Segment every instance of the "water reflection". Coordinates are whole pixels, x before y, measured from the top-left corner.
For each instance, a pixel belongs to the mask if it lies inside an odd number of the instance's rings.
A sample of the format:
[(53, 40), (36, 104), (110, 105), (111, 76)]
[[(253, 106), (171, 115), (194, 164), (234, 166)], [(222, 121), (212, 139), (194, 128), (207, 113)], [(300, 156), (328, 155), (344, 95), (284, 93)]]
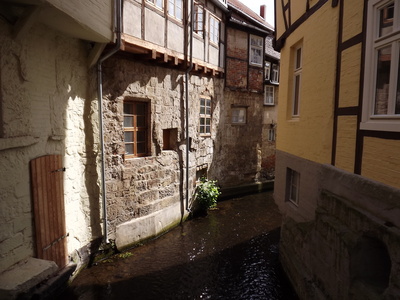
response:
[(130, 251), (131, 256), (123, 259), (114, 258), (112, 262), (101, 263), (89, 269), (84, 270), (74, 281), (69, 289), (63, 295), (62, 299), (227, 299), (297, 299), (281, 269), (278, 256), (279, 227), (281, 219), (277, 208), (273, 202), (271, 193), (261, 193), (218, 203), (218, 210), (211, 211), (208, 216), (188, 221), (163, 236)]

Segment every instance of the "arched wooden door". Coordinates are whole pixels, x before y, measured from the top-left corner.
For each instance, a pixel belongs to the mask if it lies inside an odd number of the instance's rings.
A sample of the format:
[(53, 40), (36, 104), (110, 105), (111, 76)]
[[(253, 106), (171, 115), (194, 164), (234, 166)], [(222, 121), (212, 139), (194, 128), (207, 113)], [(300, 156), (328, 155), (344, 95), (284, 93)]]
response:
[(65, 221), (63, 174), (65, 170), (62, 164), (62, 156), (58, 155), (47, 155), (31, 160), (30, 164), (31, 176), (32, 195), (34, 208), (34, 219), (36, 238), (36, 249), (38, 258), (44, 259), (56, 262), (59, 268), (63, 268), (67, 263), (67, 251)]

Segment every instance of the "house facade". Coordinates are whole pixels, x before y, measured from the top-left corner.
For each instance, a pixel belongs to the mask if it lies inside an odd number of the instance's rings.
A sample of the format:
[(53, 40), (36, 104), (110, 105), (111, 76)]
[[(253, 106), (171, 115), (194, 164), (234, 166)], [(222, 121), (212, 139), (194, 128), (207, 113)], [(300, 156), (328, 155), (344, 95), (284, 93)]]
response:
[[(83, 248), (93, 240), (102, 236), (101, 227), (98, 151), (99, 146), (98, 135), (96, 72), (93, 67), (106, 43), (114, 41), (113, 24), (113, 2), (99, 0), (88, 3), (80, 1), (22, 1), (5, 1), (1, 2), (0, 39), (0, 244), (0, 298), (5, 299), (16, 297), (16, 293), (24, 290), (13, 289), (12, 280), (17, 278), (20, 284), (25, 280), (33, 284), (49, 276), (67, 264), (71, 257), (78, 259)], [(28, 288), (29, 284), (20, 286)], [(32, 270), (33, 274), (25, 270)]]
[(398, 297), (400, 289), (399, 248), (400, 176), (398, 172), (400, 161), (397, 153), (400, 146), (399, 99), (399, 21), (400, 1), (361, 0), (357, 1), (306, 1), (276, 1), (276, 49), (281, 51), (281, 86), (279, 100), (275, 200), (284, 215), (281, 236), (280, 252), (283, 265), (301, 299), (393, 299)]
[(214, 149), (220, 122), (220, 110), (223, 99), (225, 36), (225, 15), (228, 7), (224, 1), (195, 1), (191, 8), (191, 1), (147, 1), (125, 0), (123, 4), (123, 23), (121, 51), (105, 62), (103, 84), (106, 204), (109, 239), (114, 239), (117, 247), (123, 249), (143, 240), (157, 235), (184, 220), (193, 209), (193, 199), (196, 183), (213, 168)]
[(270, 43), (273, 33), (273, 27), (265, 21), (263, 17), (252, 11), (238, 0), (228, 0), (228, 7), (230, 12), (226, 28), (226, 68), (224, 98), (221, 115), (220, 128), (215, 151), (220, 168), (214, 170), (215, 177), (217, 177), (221, 185), (230, 187), (264, 181), (271, 178), (267, 174), (273, 174), (275, 142), (275, 127), (276, 123), (275, 100), (278, 84), (278, 73), (271, 81), (272, 65), (278, 72), (279, 58)]

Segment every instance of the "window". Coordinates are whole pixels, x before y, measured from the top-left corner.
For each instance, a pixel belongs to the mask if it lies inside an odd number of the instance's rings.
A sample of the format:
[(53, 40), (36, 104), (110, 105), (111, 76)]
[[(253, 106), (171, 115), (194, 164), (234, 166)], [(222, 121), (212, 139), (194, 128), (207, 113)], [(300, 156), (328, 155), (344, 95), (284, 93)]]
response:
[(271, 82), (276, 83), (280, 82), (279, 81), (279, 65), (275, 64), (273, 64), (272, 66), (271, 79), (270, 77)]
[(124, 101), (124, 132), (125, 154), (126, 157), (137, 157), (144, 156), (148, 155), (148, 149), (149, 131), (148, 127), (149, 122), (148, 113), (148, 102), (128, 101)]
[(268, 141), (275, 141), (276, 139), (276, 130), (274, 129), (269, 129), (268, 136)]
[(263, 64), (263, 38), (258, 36), (250, 35), (250, 45), (249, 49), (250, 49), (249, 59), (249, 63), (252, 65), (262, 66)]
[(270, 76), (271, 64), (270, 62), (266, 62), (265, 65), (265, 80), (270, 80)]
[(201, 97), (200, 100), (200, 126), (199, 130), (201, 135), (210, 135), (211, 133), (211, 99), (209, 98)]
[(204, 27), (204, 11), (203, 7), (199, 5), (195, 5), (194, 16), (194, 32), (203, 37)]
[(300, 96), (301, 81), (302, 65), (302, 48), (300, 47), (296, 47), (294, 53), (294, 68), (293, 89), (293, 97), (292, 116), (295, 116), (293, 117), (299, 116)]
[(214, 17), (215, 16), (210, 16), (210, 41), (216, 44), (218, 44), (219, 40), (219, 20)]
[(264, 105), (274, 105), (274, 87), (272, 86), (265, 86), (264, 103)]
[(368, 2), (368, 13), (366, 51), (363, 103), (363, 111), (360, 129), (390, 131), (400, 131), (400, 12), (400, 1), (381, 1), (376, 0)]
[(287, 170), (287, 175), (286, 188), (287, 186), (286, 195), (286, 200), (298, 205), (299, 201), (299, 192), (300, 178), (300, 174), (294, 170), (293, 170), (289, 168)]
[(147, 0), (147, 1), (152, 3), (156, 6), (162, 9), (163, 7), (163, 0)]
[(244, 124), (246, 123), (246, 119), (247, 109), (244, 107), (234, 107), (236, 108), (232, 108), (232, 123), (235, 124)]
[(182, 0), (169, 0), (169, 4), (168, 11), (169, 15), (173, 16), (178, 19), (181, 20), (182, 18)]

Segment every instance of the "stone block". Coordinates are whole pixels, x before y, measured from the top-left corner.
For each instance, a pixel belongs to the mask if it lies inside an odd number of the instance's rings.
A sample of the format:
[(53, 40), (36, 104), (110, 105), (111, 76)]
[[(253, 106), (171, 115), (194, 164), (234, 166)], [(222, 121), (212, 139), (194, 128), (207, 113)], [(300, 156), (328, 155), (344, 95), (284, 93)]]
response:
[(32, 258), (28, 258), (28, 259), (20, 263), (0, 274), (0, 298), (5, 300), (12, 299), (16, 299), (19, 294), (23, 294), (27, 292), (34, 287), (55, 273), (58, 269), (57, 265), (53, 262), (39, 259)]

